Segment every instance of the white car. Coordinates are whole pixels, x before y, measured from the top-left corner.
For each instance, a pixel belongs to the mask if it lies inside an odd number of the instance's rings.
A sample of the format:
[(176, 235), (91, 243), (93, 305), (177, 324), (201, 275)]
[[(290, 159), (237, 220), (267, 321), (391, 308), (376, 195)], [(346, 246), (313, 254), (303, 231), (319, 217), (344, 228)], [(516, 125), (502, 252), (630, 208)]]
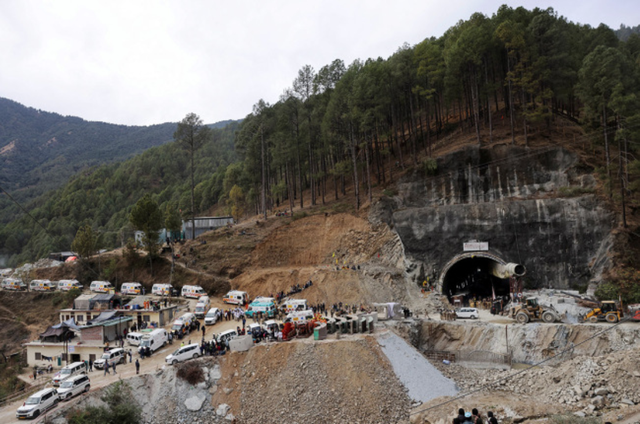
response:
[(211, 325), (216, 324), (218, 318), (219, 310), (218, 308), (210, 308), (206, 315), (204, 319), (205, 325)]
[(460, 308), (455, 311), (457, 319), (458, 318), (463, 318), (478, 319), (479, 317), (479, 312), (477, 308)]
[(37, 392), (29, 397), (17, 411), (16, 416), (18, 419), (35, 418), (44, 412), (53, 407), (59, 402), (59, 396), (56, 389), (49, 388)]
[(66, 380), (62, 382), (58, 390), (57, 390), (61, 400), (67, 400), (83, 392), (88, 392), (90, 389), (90, 378), (86, 375), (77, 375)]
[(194, 344), (186, 345), (178, 349), (173, 353), (167, 356), (165, 359), (168, 364), (174, 365), (180, 362), (190, 359), (199, 357), (200, 353), (199, 348), (199, 344), (195, 343)]

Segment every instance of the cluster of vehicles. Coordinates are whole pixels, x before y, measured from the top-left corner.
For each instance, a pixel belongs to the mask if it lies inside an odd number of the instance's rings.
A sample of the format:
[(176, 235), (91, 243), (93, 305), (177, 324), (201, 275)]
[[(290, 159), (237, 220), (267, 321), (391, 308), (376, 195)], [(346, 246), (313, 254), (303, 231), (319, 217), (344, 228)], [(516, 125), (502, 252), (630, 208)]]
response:
[(27, 288), (32, 291), (50, 292), (55, 290), (68, 291), (75, 288), (82, 290), (83, 286), (76, 280), (61, 280), (56, 282), (48, 280), (32, 280), (28, 285), (18, 278), (4, 278), (0, 284), (0, 287), (4, 290), (16, 291), (27, 290)]
[(90, 390), (90, 379), (87, 374), (86, 364), (83, 362), (76, 362), (62, 368), (59, 372), (54, 375), (52, 382), (53, 387), (41, 390), (31, 395), (16, 411), (16, 417), (19, 419), (35, 418), (55, 406), (62, 400), (68, 400), (79, 394)]

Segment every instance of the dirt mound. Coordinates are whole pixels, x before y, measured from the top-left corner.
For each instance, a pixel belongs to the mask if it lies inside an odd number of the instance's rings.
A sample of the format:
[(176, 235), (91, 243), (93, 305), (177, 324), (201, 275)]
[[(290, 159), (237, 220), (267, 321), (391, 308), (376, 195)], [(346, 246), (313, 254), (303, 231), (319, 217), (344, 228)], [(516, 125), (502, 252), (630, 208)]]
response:
[(382, 231), (374, 231), (367, 220), (344, 213), (332, 215), (315, 215), (294, 221), (273, 231), (265, 241), (258, 244), (252, 254), (251, 261), (253, 267), (306, 266), (313, 266), (321, 264), (334, 265), (337, 259), (339, 265), (363, 263), (373, 257), (390, 237), (390, 233)]
[(373, 337), (354, 341), (330, 341), (319, 343), (288, 343), (255, 348), (246, 353), (234, 353), (221, 361), (223, 378), (218, 382), (219, 387), (213, 398), (214, 405), (227, 403), (236, 416), (246, 423), (272, 423), (288, 422), (311, 423), (347, 422), (358, 423), (397, 423), (408, 422), (409, 399)]

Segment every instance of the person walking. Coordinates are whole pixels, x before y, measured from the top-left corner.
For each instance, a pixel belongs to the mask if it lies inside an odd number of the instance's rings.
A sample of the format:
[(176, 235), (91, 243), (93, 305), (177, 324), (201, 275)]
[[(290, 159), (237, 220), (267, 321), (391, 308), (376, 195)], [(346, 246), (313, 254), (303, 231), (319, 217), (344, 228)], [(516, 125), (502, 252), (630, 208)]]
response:
[(205, 334), (206, 330), (205, 331), (205, 327), (203, 324), (202, 329), (202, 333), (203, 339), (205, 338)]
[(131, 364), (132, 360), (132, 353), (130, 349), (127, 351), (127, 352), (129, 356), (130, 362)]
[(117, 374), (116, 369), (116, 362), (114, 362), (112, 366), (113, 368), (114, 375)]
[(136, 359), (135, 366), (136, 370), (136, 374), (139, 374), (140, 367), (140, 363), (139, 363), (138, 359)]
[(110, 374), (109, 366), (109, 362), (107, 361), (105, 361), (104, 369), (104, 373), (103, 376), (107, 376), (105, 375)]
[(93, 370), (93, 361), (91, 358), (89, 361), (89, 372), (92, 372)]

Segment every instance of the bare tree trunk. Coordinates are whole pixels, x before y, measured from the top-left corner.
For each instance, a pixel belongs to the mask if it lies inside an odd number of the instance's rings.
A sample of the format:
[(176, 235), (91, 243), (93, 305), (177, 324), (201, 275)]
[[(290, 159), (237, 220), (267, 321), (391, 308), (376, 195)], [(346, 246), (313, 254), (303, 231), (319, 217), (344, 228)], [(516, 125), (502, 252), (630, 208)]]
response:
[(194, 185), (195, 187), (194, 178), (194, 164), (195, 146), (193, 140), (192, 142), (190, 151), (191, 155), (191, 207), (192, 229), (192, 239), (195, 240), (195, 211), (194, 190)]
[(603, 125), (604, 133), (605, 149), (606, 163), (607, 173), (609, 181), (608, 180), (609, 189), (608, 189), (610, 199), (612, 196), (612, 179), (610, 165), (610, 156), (608, 139), (607, 122), (606, 105), (603, 105)]
[(511, 129), (512, 141), (512, 145), (515, 144), (514, 118), (513, 104), (512, 87), (512, 80), (510, 74), (510, 59), (507, 54), (507, 59), (508, 81), (508, 86), (509, 106), (509, 110)]
[(359, 190), (358, 174), (356, 156), (356, 152), (355, 145), (356, 141), (354, 138), (354, 132), (352, 124), (350, 124), (350, 148), (352, 160), (353, 167), (354, 187), (354, 192), (356, 200), (356, 210), (359, 210), (360, 205)]
[(367, 177), (367, 181), (368, 199), (370, 206), (372, 202), (371, 180), (371, 176), (369, 156), (369, 142), (367, 137), (365, 135), (365, 142), (366, 140), (365, 149), (366, 167)]
[(261, 197), (262, 205), (261, 205), (263, 212), (265, 221), (267, 219), (266, 198), (266, 174), (265, 153), (265, 149), (264, 134), (262, 126), (260, 128), (261, 145), (261, 149), (262, 181), (262, 190)]
[(488, 70), (488, 59), (485, 58), (485, 81), (487, 92), (487, 109), (489, 128), (489, 143), (492, 143), (492, 115), (490, 102), (491, 102), (488, 89), (489, 89)]

